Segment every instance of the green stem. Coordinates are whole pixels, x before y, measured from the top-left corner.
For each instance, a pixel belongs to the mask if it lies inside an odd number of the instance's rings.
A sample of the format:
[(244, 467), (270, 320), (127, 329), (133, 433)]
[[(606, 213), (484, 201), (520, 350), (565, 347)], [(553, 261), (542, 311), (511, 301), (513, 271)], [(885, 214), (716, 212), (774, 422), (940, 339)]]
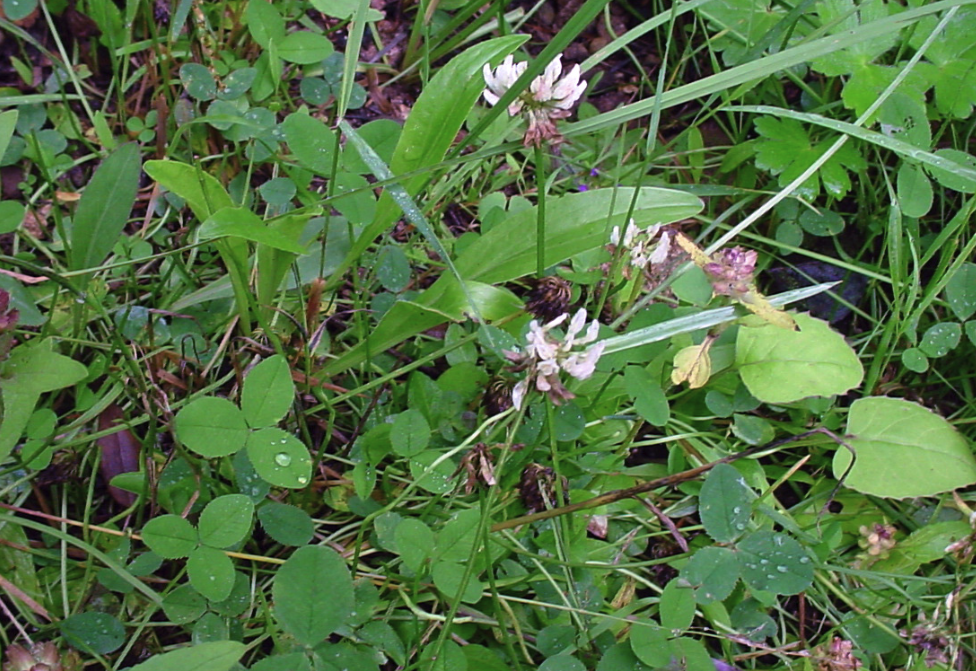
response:
[(535, 151), (536, 178), (538, 198), (537, 215), (537, 276), (540, 280), (544, 276), (545, 268), (545, 213), (546, 191), (546, 160), (541, 146), (536, 146)]

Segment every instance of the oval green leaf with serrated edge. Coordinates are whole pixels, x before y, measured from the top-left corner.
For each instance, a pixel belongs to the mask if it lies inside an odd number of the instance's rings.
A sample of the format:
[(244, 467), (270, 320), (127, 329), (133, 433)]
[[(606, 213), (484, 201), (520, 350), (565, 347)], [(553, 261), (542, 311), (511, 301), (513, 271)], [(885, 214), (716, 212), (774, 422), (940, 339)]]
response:
[(789, 595), (796, 594), (806, 589), (812, 582), (814, 573), (812, 561), (803, 548), (796, 540), (781, 533), (761, 531), (750, 535), (738, 543), (737, 547), (743, 580), (753, 589), (772, 592), (781, 595)]
[(949, 306), (958, 319), (964, 321), (970, 318), (976, 311), (976, 264), (966, 262), (961, 265), (948, 281), (945, 290)]
[(751, 394), (759, 400), (769, 403), (790, 403), (812, 396), (830, 396), (844, 393), (859, 385), (863, 378), (863, 368), (856, 354), (840, 334), (832, 330), (826, 322), (814, 318), (807, 314), (796, 314), (794, 318), (800, 330), (793, 331), (767, 324), (759, 326), (741, 326), (738, 331), (736, 346), (736, 363), (743, 381)]
[(237, 662), (245, 651), (245, 645), (235, 641), (221, 641), (204, 643), (174, 650), (158, 655), (130, 669), (129, 671), (229, 671)]
[(394, 450), (399, 456), (411, 457), (419, 454), (424, 451), (429, 443), (431, 434), (429, 426), (421, 413), (414, 409), (408, 409), (397, 416), (393, 423), (390, 439)]
[(200, 542), (215, 548), (225, 548), (237, 544), (245, 538), (250, 530), (254, 511), (254, 504), (248, 497), (242, 494), (231, 494), (218, 497), (207, 504), (200, 516), (198, 523)]
[(659, 607), (661, 625), (665, 628), (675, 632), (687, 629), (692, 623), (696, 609), (694, 591), (689, 587), (673, 579), (666, 586), (661, 595)]
[(696, 601), (703, 605), (726, 599), (732, 592), (740, 576), (741, 570), (737, 557), (730, 548), (714, 546), (698, 550), (681, 572), (681, 578), (688, 582), (695, 590)]
[(311, 539), (314, 533), (314, 523), (308, 514), (303, 510), (291, 505), (271, 501), (259, 507), (257, 513), (262, 527), (269, 536), (277, 542), (284, 545), (299, 546), (307, 544)]
[(244, 382), (241, 398), (241, 408), (249, 427), (258, 428), (275, 425), (284, 417), (293, 403), (295, 390), (290, 368), (286, 359), (280, 355), (274, 355), (256, 365), (247, 375)]
[(85, 612), (73, 615), (67, 618), (60, 623), (61, 632), (72, 646), (84, 651), (90, 651), (102, 655), (113, 652), (122, 646), (126, 638), (125, 628), (119, 620), (108, 613), (94, 612)]
[(335, 133), (325, 123), (306, 114), (296, 112), (289, 115), (280, 126), (292, 154), (300, 165), (320, 175), (332, 177), (334, 169), (333, 160), (335, 152), (339, 150)]
[(247, 454), (256, 472), (267, 482), (275, 486), (297, 489), (306, 486), (310, 481), (312, 466), (308, 450), (303, 443), (291, 434), (276, 428), (266, 428), (251, 433), (247, 439)]
[(284, 631), (292, 635), (300, 644), (309, 646), (318, 644), (335, 631), (344, 623), (354, 607), (354, 590), (349, 570), (340, 556), (333, 550), (319, 546), (307, 546), (297, 550), (276, 573), (272, 590), (275, 615)]
[(740, 537), (745, 531), (751, 515), (751, 505), (755, 495), (746, 483), (740, 472), (734, 467), (728, 464), (718, 464), (708, 475), (699, 494), (699, 513), (707, 534), (716, 542), (729, 543)]
[[(851, 406), (848, 417), (847, 440), (856, 453), (856, 458), (843, 484), (861, 493), (890, 498), (930, 496), (976, 483), (976, 465), (970, 445), (946, 420), (918, 404), (900, 399), (883, 397), (870, 397), (856, 400)], [(852, 454), (845, 448), (839, 447), (833, 459), (833, 471), (836, 478), (841, 478), (851, 465)]]
[(223, 551), (207, 546), (200, 546), (191, 552), (187, 561), (187, 569), (191, 585), (202, 595), (208, 599), (217, 602), (225, 600), (230, 595), (236, 579), (232, 561)]
[(212, 458), (227, 456), (235, 453), (243, 447), (248, 437), (248, 428), (243, 415), (235, 405), (226, 399), (215, 397), (202, 397), (191, 402), (178, 413), (175, 419), (176, 434), (180, 441), (190, 449), (203, 457)]
[(176, 515), (162, 515), (147, 522), (143, 529), (142, 538), (148, 547), (157, 555), (166, 559), (175, 559), (185, 557), (198, 545), (198, 534), (196, 529), (185, 519)]

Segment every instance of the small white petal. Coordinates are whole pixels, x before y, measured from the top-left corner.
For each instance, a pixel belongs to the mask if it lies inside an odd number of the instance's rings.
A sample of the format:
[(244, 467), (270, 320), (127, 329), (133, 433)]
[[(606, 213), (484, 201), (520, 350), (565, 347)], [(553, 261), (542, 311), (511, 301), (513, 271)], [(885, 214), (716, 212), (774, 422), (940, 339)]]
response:
[(516, 410), (521, 410), (522, 404), (527, 390), (528, 384), (527, 378), (520, 381), (513, 387), (511, 395), (513, 405)]
[(610, 239), (610, 243), (616, 246), (620, 244), (620, 226), (614, 226), (611, 232)]
[(585, 309), (581, 308), (574, 315), (568, 327), (566, 337), (563, 341), (571, 347), (576, 335), (584, 328), (586, 320), (586, 313)]

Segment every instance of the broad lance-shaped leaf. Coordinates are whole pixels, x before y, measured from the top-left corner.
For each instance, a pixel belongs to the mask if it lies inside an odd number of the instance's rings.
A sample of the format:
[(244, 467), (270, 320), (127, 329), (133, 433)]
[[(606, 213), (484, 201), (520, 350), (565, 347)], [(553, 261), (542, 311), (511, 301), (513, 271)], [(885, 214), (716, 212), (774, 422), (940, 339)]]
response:
[[(493, 39), (476, 45), (453, 59), (432, 78), (416, 102), (406, 122), (389, 167), (396, 176), (432, 168), (442, 161), (466, 118), (485, 88), (481, 71), (484, 64), (497, 60), (513, 51), (528, 38), (521, 35), (512, 35)], [(375, 218), (361, 233), (335, 276), (339, 277), (369, 246), (373, 241), (393, 224), (401, 211), (389, 194), (384, 193), (380, 200)], [(429, 176), (425, 172), (404, 179), (401, 183), (409, 196), (415, 197)]]
[(100, 165), (84, 190), (74, 217), (71, 238), (70, 268), (75, 271), (100, 265), (112, 250), (123, 230), (135, 201), (140, 171), (140, 156), (138, 146), (132, 142), (121, 146)]
[(850, 407), (847, 429), (848, 442), (856, 454), (843, 447), (838, 448), (833, 461), (834, 476), (839, 479), (847, 473), (844, 484), (857, 491), (881, 497), (898, 498), (929, 496), (976, 484), (976, 464), (971, 445), (949, 422), (921, 405), (900, 399), (884, 397), (869, 397), (856, 400)]

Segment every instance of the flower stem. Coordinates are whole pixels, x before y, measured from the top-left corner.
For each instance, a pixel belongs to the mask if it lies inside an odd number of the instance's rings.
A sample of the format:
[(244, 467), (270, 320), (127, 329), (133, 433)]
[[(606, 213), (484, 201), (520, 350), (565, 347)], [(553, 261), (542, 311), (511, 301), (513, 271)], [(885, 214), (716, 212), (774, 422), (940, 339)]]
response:
[(541, 145), (535, 148), (536, 179), (538, 196), (537, 217), (537, 277), (541, 279), (544, 275), (545, 269), (545, 239), (546, 227), (545, 214), (546, 192), (546, 160)]

